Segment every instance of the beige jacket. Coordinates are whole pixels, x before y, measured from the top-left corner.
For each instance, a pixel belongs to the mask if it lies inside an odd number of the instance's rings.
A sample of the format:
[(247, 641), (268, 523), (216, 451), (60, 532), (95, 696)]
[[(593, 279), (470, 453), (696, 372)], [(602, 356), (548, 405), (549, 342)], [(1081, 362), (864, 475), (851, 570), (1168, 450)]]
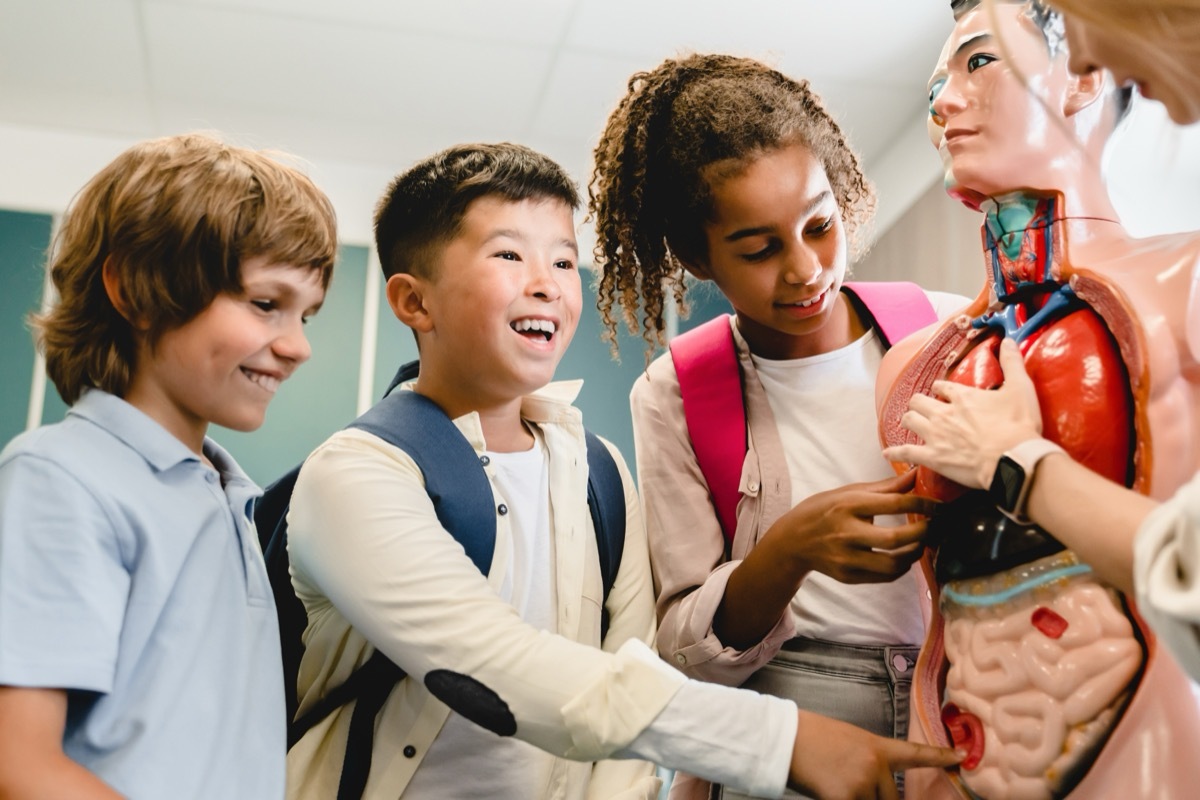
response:
[[(368, 659), (376, 645), (410, 675), (389, 697), (379, 718), (365, 800), (400, 798), (450, 711), (424, 688), (423, 677), (433, 669), (449, 669), (469, 676), (497, 693), (517, 719), (517, 737), (559, 756), (547, 798), (654, 798), (659, 783), (648, 764), (631, 761), (597, 761), (627, 745), (660, 713), (683, 679), (629, 639), (648, 643), (654, 632), (650, 574), (636, 492), (622, 458), (610, 444), (625, 485), (627, 524), (623, 561), (607, 602), (611, 624), (600, 652), (601, 577), (586, 496), (586, 451), (580, 414), (572, 405), (580, 382), (555, 383), (523, 401), (522, 413), (548, 452), (558, 599), (558, 636), (532, 629), (495, 592), (508, 568), (499, 555), (485, 579), (437, 520), (417, 466), (407, 454), (360, 430), (343, 430), (326, 441), (307, 460), (296, 485), (289, 517), (289, 548), (294, 586), (307, 611), (306, 650), (298, 681), (301, 713)], [(353, 705), (338, 710), (303, 737), (288, 755), (288, 796), (294, 800), (334, 798)], [(453, 420), (478, 453), (485, 448), (478, 415), (472, 413)], [(497, 555), (511, 533), (507, 515), (497, 514)]]

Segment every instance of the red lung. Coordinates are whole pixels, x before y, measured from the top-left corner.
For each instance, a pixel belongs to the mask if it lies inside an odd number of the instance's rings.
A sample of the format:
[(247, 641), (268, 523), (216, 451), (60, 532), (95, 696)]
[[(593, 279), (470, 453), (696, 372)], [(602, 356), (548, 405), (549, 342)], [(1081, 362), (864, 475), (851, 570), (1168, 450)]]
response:
[[(1026, 368), (1037, 388), (1045, 437), (1061, 445), (1074, 459), (1114, 481), (1126, 485), (1130, 467), (1133, 442), (1133, 404), (1128, 379), (1115, 342), (1096, 312), (1084, 307), (1031, 331), (1020, 344)], [(948, 371), (947, 380), (982, 388), (996, 388), (1004, 381), (997, 357), (1001, 334), (994, 329), (977, 338), (963, 357)], [(965, 488), (925, 468), (918, 469), (916, 492), (947, 502), (964, 493)], [(1024, 323), (1030, 311), (1026, 306), (1017, 308), (1017, 322)]]

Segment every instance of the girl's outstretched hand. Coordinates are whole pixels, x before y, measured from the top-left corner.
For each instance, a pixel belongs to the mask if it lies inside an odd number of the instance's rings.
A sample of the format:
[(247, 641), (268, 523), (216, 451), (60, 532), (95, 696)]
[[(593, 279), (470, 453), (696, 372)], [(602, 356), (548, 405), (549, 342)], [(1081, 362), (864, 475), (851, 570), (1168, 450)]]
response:
[(1017, 344), (1006, 338), (1000, 345), (999, 361), (1004, 377), (1004, 384), (996, 390), (985, 390), (946, 381), (936, 381), (930, 388), (945, 401), (924, 395), (914, 395), (910, 400), (909, 409), (901, 419), (901, 425), (921, 437), (925, 444), (906, 444), (886, 448), (882, 454), (891, 461), (923, 466), (969, 488), (988, 488), (1002, 454), (1021, 442), (1041, 436), (1041, 414), (1035, 388), (1026, 371)]
[(823, 800), (898, 800), (899, 796), (892, 773), (920, 767), (949, 767), (961, 762), (962, 756), (954, 750), (877, 736), (850, 724), (801, 710), (789, 774), (789, 786)]
[(926, 527), (925, 520), (894, 526), (875, 525), (875, 515), (931, 514), (936, 502), (911, 494), (915, 479), (915, 471), (897, 477), (870, 483), (854, 484), (810, 496), (786, 513), (772, 529), (772, 533), (788, 540), (781, 546), (798, 564), (797, 572), (817, 571), (845, 583), (889, 582), (904, 574), (921, 555)]

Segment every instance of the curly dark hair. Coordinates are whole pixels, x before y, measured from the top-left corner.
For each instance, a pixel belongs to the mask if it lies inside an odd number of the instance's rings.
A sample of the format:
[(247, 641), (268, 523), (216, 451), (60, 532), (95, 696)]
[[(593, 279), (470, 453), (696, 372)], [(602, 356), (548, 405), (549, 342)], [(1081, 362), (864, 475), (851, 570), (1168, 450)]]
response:
[(633, 74), (626, 94), (609, 118), (595, 152), (595, 170), (589, 186), (589, 217), (595, 220), (598, 241), (593, 255), (600, 274), (597, 305), (605, 325), (605, 339), (615, 347), (617, 322), (612, 307), (615, 301), (631, 334), (641, 327), (649, 358), (655, 345), (663, 343), (665, 295), (670, 290), (676, 303), (684, 307), (684, 264), (702, 264), (707, 257), (704, 222), (711, 217), (711, 188), (703, 170), (721, 161), (735, 168), (765, 153), (799, 143), (810, 149), (826, 170), (854, 253), (875, 208), (874, 192), (861, 171), (859, 159), (807, 81), (796, 81), (757, 61), (727, 55), (697, 54), (665, 61), (652, 71)]

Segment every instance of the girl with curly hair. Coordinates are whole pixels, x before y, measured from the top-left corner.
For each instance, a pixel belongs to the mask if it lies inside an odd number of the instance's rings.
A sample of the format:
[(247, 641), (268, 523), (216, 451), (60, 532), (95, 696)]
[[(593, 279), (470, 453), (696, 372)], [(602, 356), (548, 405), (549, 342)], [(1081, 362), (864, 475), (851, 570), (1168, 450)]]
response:
[[(721, 517), (717, 495), (694, 449), (674, 354), (657, 357), (634, 386), (631, 398), (639, 472), (656, 585), (659, 653), (690, 676), (792, 698), (800, 707), (853, 723), (883, 736), (905, 736), (909, 679), (924, 629), (924, 586), (917, 566), (926, 525), (902, 517), (932, 511), (927, 501), (910, 494), (912, 475), (895, 477), (877, 442), (873, 381), (886, 344), (866, 307), (842, 289), (850, 253), (859, 251), (875, 197), (846, 138), (810, 87), (756, 61), (724, 55), (691, 55), (634, 75), (600, 139), (589, 204), (598, 230), (599, 306), (610, 336), (615, 335), (614, 303), (631, 331), (640, 327), (649, 349), (664, 340), (666, 298), (682, 305), (685, 273), (716, 285), (736, 312), (724, 321), (736, 352), (729, 360), (740, 373), (746, 435), (735, 514)], [(930, 320), (967, 304), (965, 298), (910, 289)], [(672, 796), (708, 796), (695, 780), (678, 780)]]

